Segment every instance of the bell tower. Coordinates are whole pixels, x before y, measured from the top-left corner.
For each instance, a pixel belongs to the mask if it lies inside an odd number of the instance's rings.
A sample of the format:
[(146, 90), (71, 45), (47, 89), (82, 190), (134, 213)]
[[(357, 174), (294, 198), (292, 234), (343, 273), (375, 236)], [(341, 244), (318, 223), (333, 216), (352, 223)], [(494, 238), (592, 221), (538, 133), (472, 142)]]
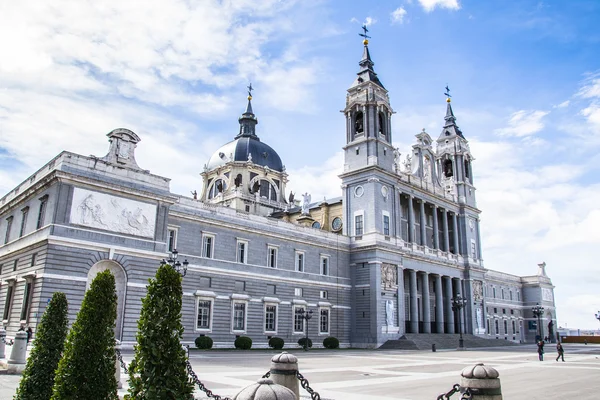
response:
[(392, 110), (390, 104), (388, 93), (374, 71), (374, 64), (371, 58), (368, 45), (368, 37), (365, 30), (363, 43), (364, 47), (362, 58), (359, 63), (360, 69), (355, 80), (347, 91), (346, 100), (346, 106), (343, 112), (346, 118), (346, 138), (344, 171), (351, 171), (370, 166), (377, 166), (388, 171), (393, 171), (394, 155), (392, 144), (391, 121)]

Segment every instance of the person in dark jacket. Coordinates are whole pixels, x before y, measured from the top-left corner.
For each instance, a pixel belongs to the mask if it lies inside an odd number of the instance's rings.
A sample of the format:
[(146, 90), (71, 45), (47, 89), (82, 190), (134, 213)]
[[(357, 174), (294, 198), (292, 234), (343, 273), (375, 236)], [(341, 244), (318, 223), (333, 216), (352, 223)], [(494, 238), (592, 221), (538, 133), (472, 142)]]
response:
[(557, 363), (560, 357), (564, 363), (565, 362), (564, 357), (564, 350), (562, 345), (559, 341), (556, 346), (558, 355), (556, 359)]
[(543, 361), (544, 347), (544, 342), (543, 340), (539, 340), (537, 344), (537, 350), (539, 357), (539, 361)]

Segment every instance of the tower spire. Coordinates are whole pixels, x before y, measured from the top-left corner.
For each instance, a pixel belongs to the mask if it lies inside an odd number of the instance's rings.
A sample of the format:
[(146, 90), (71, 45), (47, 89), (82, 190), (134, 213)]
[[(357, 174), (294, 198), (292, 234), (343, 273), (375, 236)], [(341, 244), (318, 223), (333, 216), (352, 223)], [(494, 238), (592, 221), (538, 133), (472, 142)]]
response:
[(240, 130), (239, 134), (234, 138), (236, 139), (242, 137), (251, 137), (257, 140), (259, 140), (256, 134), (256, 128), (255, 128), (258, 123), (258, 121), (253, 111), (251, 102), (252, 98), (252, 90), (254, 90), (251, 83), (247, 86), (248, 92), (247, 100), (248, 100), (247, 106), (245, 111), (239, 119), (240, 126)]
[(358, 76), (352, 86), (353, 87), (367, 81), (370, 81), (376, 84), (382, 88), (384, 88), (373, 68), (374, 64), (371, 58), (368, 46), (369, 42), (370, 36), (367, 35), (368, 30), (366, 25), (362, 26), (363, 33), (359, 33), (359, 37), (360, 36), (364, 38), (363, 43), (364, 46), (362, 58), (359, 62), (360, 70), (357, 74)]
[(451, 104), (451, 99), (450, 90), (447, 84), (445, 88), (446, 90), (444, 94), (447, 98), (446, 99), (447, 105), (446, 114), (444, 118), (445, 122), (442, 133), (441, 137), (446, 137), (454, 135), (464, 138), (463, 134), (459, 127), (457, 126), (456, 121)]

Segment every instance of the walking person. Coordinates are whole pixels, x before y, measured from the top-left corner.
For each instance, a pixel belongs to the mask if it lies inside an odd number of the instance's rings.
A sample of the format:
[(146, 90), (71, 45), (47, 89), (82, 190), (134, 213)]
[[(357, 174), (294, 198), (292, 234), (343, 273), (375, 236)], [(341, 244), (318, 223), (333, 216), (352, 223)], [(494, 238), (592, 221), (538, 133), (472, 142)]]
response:
[(544, 342), (543, 340), (539, 340), (537, 344), (537, 350), (539, 357), (539, 361), (543, 361), (544, 347)]
[(561, 358), (563, 363), (564, 361), (565, 363), (564, 356), (564, 350), (561, 343), (559, 342), (558, 342), (556, 347), (558, 355), (556, 359), (557, 363), (560, 357)]

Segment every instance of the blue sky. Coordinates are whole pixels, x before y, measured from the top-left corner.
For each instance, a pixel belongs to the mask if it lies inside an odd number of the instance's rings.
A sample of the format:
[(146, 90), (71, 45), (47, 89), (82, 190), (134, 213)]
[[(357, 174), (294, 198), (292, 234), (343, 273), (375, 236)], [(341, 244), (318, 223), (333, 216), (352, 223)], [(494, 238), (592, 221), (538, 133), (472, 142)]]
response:
[(339, 112), (345, 105), (345, 91), (354, 79), (362, 52), (360, 25), (368, 23), (371, 37), (370, 49), (378, 75), (389, 92), (395, 114), (393, 120), (393, 142), (405, 156), (422, 127), (435, 138), (441, 130), (445, 111), (444, 86), (451, 86), (455, 114), (476, 158), (473, 167), (481, 216), (484, 264), (489, 268), (520, 275), (535, 275), (538, 263), (544, 261), (556, 286), (559, 326), (598, 328), (594, 315), (600, 308), (600, 279), (596, 271), (596, 248), (600, 243), (600, 51), (600, 33), (595, 26), (600, 18), (599, 1), (517, 1), (422, 0), (369, 2), (361, 1), (238, 0), (168, 1), (41, 2), (32, 0), (0, 4), (0, 192), (7, 192), (62, 150), (101, 156), (108, 150), (105, 134), (118, 126), (134, 130), (142, 139), (137, 150), (138, 164), (156, 174), (172, 178), (172, 191), (183, 194), (203, 186), (199, 174), (212, 153), (237, 134), (239, 116), (245, 108), (246, 85), (251, 81), (255, 88), (253, 106), (259, 120), (258, 135), (279, 153), (289, 174), (288, 190), (311, 193), (314, 199), (341, 195), (339, 175), (343, 164), (344, 120)]

